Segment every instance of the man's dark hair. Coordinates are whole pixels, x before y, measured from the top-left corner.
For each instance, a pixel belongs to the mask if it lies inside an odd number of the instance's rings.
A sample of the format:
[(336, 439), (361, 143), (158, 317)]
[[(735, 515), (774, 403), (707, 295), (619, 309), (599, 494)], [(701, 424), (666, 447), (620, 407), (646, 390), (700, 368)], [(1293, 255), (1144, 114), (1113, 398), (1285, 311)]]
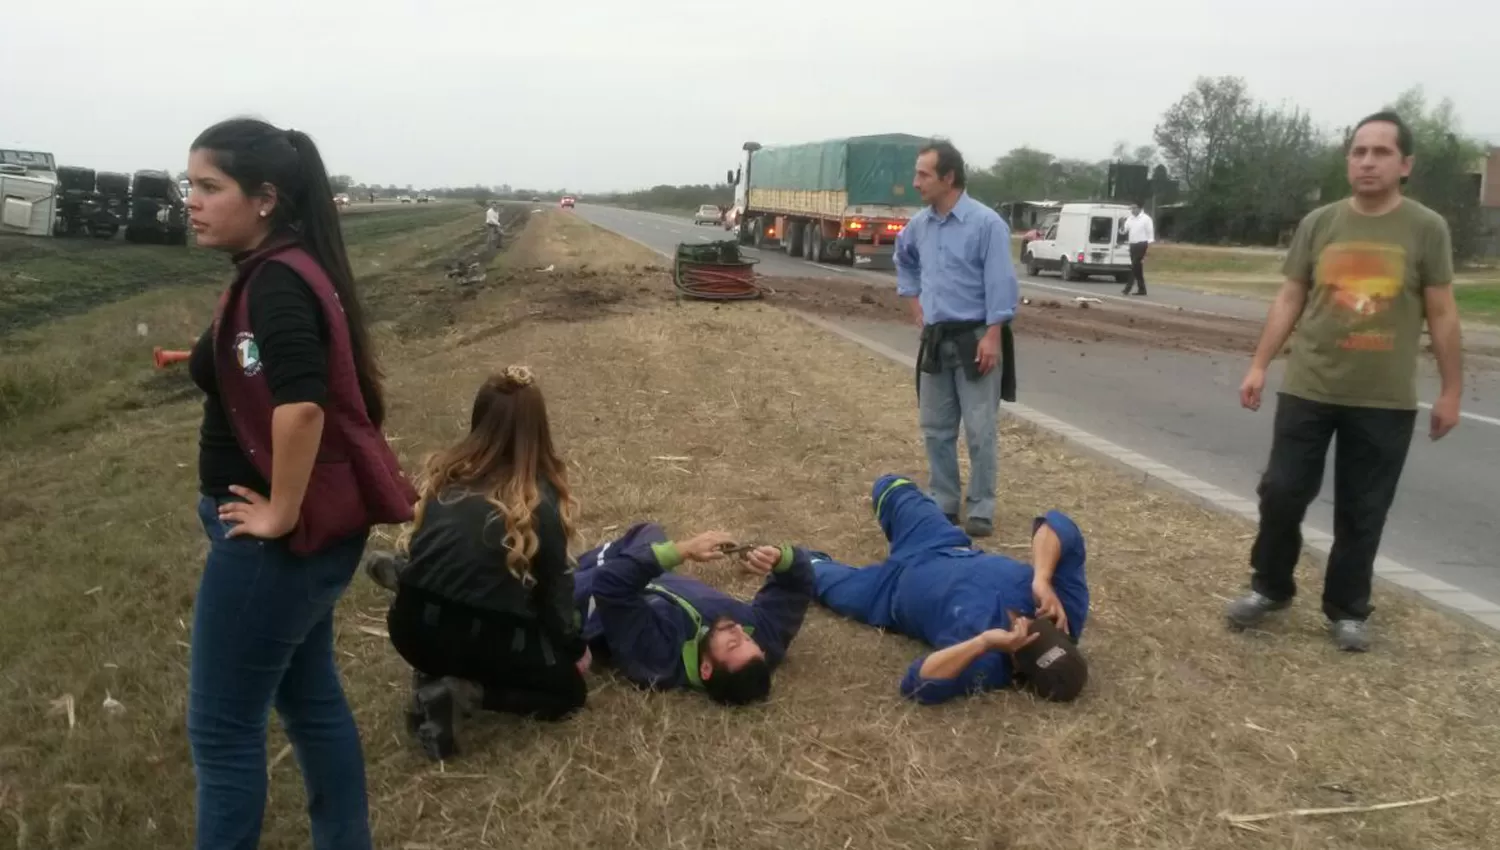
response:
[(1393, 110), (1381, 110), (1362, 119), (1351, 132), (1346, 150), (1352, 146), (1354, 136), (1360, 128), (1371, 123), (1389, 123), (1395, 126), (1397, 133), (1397, 146), (1403, 158), (1412, 156), (1414, 152), (1414, 136), (1411, 129), (1398, 113)]
[(711, 677), (703, 681), (704, 690), (711, 699), (721, 704), (739, 706), (751, 704), (768, 698), (771, 685), (771, 673), (769, 664), (763, 659), (754, 659), (738, 670), (732, 671), (715, 663)]
[(919, 156), (931, 152), (936, 154), (936, 174), (940, 179), (949, 175), (953, 175), (953, 187), (957, 189), (964, 189), (966, 185), (966, 170), (963, 156), (955, 146), (947, 140), (936, 139), (931, 141), (919, 151)]

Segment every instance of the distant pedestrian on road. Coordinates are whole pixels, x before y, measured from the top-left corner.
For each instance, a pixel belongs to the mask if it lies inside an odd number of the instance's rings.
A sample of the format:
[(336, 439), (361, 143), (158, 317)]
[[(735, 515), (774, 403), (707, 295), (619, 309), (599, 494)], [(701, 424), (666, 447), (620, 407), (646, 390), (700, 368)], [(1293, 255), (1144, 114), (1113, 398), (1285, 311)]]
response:
[(485, 224), (487, 232), (487, 243), (489, 248), (498, 250), (501, 246), (502, 237), (501, 232), (500, 218), (497, 204), (492, 202), (487, 206), (485, 214)]
[[(1124, 225), (1129, 245), (1132, 279), (1137, 295), (1146, 296), (1147, 290), (1143, 267), (1148, 247), (1154, 240), (1154, 222), (1150, 215), (1145, 212), (1139, 204), (1131, 204), (1131, 216), (1125, 220)], [(1122, 294), (1131, 295), (1131, 284), (1127, 284)]]
[(998, 417), (1000, 400), (1015, 401), (1014, 343), (1010, 327), (1020, 295), (1011, 253), (1010, 230), (997, 212), (967, 196), (964, 160), (958, 150), (948, 141), (933, 141), (918, 154), (913, 184), (928, 207), (912, 218), (897, 238), (895, 258), (898, 274), (898, 295), (909, 299), (914, 320), (922, 329), (917, 368), (919, 415), (929, 463), (929, 489), (949, 521), (959, 523), (960, 476), (957, 452), (958, 429), (962, 421), (971, 464), (971, 476), (964, 502), (967, 534), (976, 538), (993, 534), (998, 456)]
[(1300, 526), (1307, 507), (1320, 490), (1329, 442), (1336, 437), (1333, 546), (1328, 559), (1322, 603), (1336, 646), (1346, 651), (1365, 651), (1374, 560), (1414, 431), (1417, 404), (1415, 374), (1425, 316), (1441, 376), (1440, 394), (1431, 408), (1430, 439), (1439, 440), (1458, 423), (1462, 387), (1460, 326), (1452, 287), (1452, 247), (1448, 225), (1440, 215), (1401, 194), (1401, 186), (1413, 166), (1413, 136), (1399, 115), (1386, 111), (1367, 116), (1356, 128), (1346, 154), (1352, 197), (1314, 210), (1299, 224), (1285, 262), (1286, 280), (1271, 307), (1263, 333), (1240, 392), (1243, 407), (1258, 410), (1269, 363), (1291, 336), (1292, 348), (1277, 405), (1270, 458), (1259, 487), (1261, 528), (1251, 551), (1252, 591), (1230, 604), (1227, 617), (1233, 627), (1249, 627), (1290, 604), (1296, 589), (1293, 574), (1302, 546)]

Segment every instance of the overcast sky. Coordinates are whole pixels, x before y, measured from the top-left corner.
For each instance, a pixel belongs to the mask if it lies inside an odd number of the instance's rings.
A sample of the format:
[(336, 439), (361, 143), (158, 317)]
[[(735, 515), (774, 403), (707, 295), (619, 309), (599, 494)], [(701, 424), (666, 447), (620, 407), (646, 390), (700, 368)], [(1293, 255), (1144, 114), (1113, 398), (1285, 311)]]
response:
[(1500, 2), (1489, 0), (1088, 0), (814, 3), (810, 0), (429, 0), (260, 0), (230, 5), (204, 0), (86, 0), (53, 6), (16, 0), (0, 16), (0, 147), (51, 151), (63, 163), (120, 171), (184, 167), (191, 138), (216, 120), (245, 112), (306, 131), (319, 142), (330, 170), (367, 182), (421, 187), (480, 184), (590, 191), (721, 180), (747, 138), (771, 144), (886, 131), (947, 135), (978, 165), (1024, 143), (1070, 157), (1104, 158), (1115, 141), (1149, 143), (1158, 116), (1200, 75), (1240, 74), (1259, 99), (1303, 106), (1325, 127), (1343, 126), (1417, 83), (1434, 99), (1451, 97), (1470, 132), (1500, 140)]

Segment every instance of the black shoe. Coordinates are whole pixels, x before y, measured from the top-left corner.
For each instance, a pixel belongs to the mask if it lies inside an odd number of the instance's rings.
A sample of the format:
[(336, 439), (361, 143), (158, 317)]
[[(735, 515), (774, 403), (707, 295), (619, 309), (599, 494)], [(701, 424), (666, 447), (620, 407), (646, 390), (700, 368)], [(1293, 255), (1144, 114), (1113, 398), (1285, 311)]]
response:
[(416, 731), (416, 737), (428, 758), (434, 761), (440, 761), (452, 758), (458, 753), (454, 731), (454, 696), (445, 681), (439, 681), (422, 687), (415, 695), (415, 703), (420, 707), (422, 719)]
[(412, 676), (412, 692), (408, 704), (404, 710), (405, 725), (408, 733), (413, 738), (417, 737), (421, 724), (426, 720), (422, 703), (418, 696), (423, 688), (440, 681), (414, 670)]
[(378, 585), (392, 592), (397, 592), (400, 572), (406, 566), (408, 559), (404, 556), (393, 552), (381, 550), (371, 550), (362, 557), (361, 566), (365, 573)]

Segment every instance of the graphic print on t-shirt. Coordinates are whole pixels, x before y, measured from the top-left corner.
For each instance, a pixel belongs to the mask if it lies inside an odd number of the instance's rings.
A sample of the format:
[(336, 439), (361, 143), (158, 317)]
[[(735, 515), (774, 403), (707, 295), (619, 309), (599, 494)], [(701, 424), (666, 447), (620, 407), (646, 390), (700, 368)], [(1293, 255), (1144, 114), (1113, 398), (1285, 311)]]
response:
[(259, 356), (258, 347), (252, 334), (248, 332), (242, 332), (237, 334), (234, 348), (238, 364), (246, 376), (256, 376), (261, 370), (262, 366)]
[(1360, 351), (1392, 351), (1395, 346), (1394, 322), (1385, 315), (1402, 291), (1406, 269), (1406, 250), (1399, 244), (1364, 242), (1340, 242), (1328, 245), (1320, 255), (1317, 270), (1318, 285), (1330, 287), (1328, 302), (1346, 330), (1338, 342), (1340, 349)]

